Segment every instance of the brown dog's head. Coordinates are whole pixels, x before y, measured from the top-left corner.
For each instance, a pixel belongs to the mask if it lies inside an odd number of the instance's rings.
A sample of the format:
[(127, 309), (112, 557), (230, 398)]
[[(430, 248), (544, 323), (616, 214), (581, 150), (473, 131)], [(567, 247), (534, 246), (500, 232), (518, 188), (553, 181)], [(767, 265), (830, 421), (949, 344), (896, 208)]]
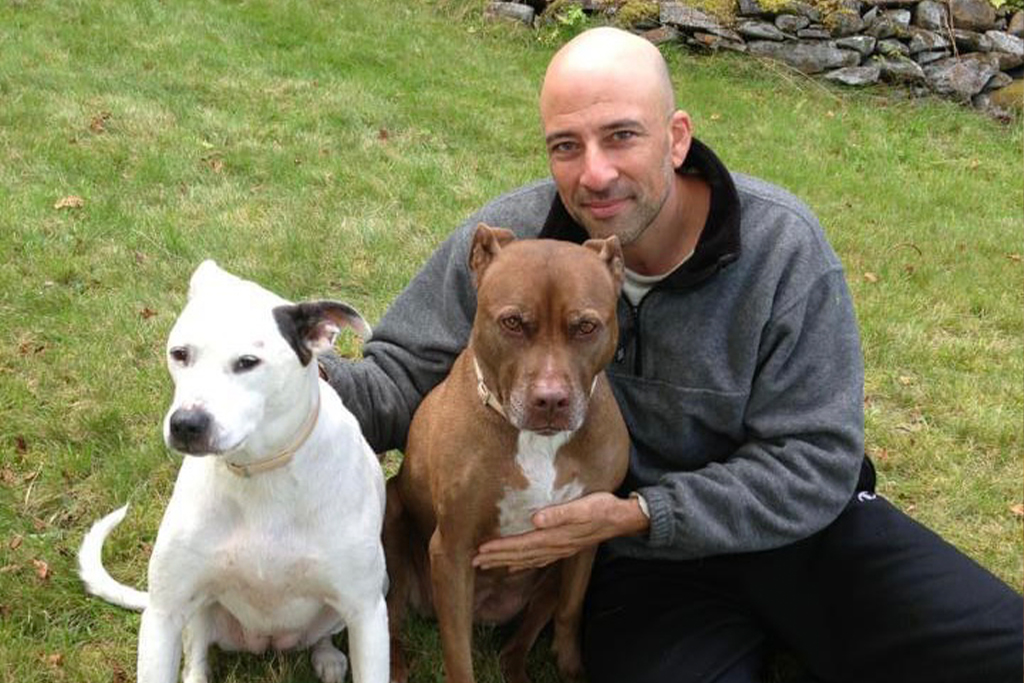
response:
[(590, 240), (581, 245), (555, 240), (516, 240), (510, 231), (479, 224), (474, 235), (469, 261), (477, 288), (478, 304), (470, 343), (486, 383), (501, 404), (510, 422), (517, 428), (548, 435), (580, 428), (597, 377), (613, 356), (617, 341), (616, 306), (624, 275), (623, 257), (617, 237)]

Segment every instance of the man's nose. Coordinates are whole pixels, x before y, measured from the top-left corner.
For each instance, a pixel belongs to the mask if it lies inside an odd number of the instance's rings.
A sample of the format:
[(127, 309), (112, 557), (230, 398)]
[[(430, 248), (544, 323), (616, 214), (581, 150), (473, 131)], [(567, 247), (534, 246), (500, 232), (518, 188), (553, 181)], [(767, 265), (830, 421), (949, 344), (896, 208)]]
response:
[(609, 185), (618, 177), (618, 171), (604, 150), (597, 146), (591, 146), (585, 152), (583, 159), (583, 172), (580, 178), (580, 184), (586, 189), (592, 192), (602, 192), (608, 189)]

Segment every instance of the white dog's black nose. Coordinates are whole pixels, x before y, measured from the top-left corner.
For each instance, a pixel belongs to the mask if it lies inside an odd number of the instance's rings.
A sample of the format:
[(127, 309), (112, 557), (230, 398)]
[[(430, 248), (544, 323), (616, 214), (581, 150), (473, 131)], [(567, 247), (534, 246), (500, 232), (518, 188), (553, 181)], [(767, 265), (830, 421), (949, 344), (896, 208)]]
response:
[(169, 424), (169, 429), (173, 448), (188, 453), (197, 453), (206, 451), (211, 424), (210, 414), (205, 411), (198, 409), (179, 409), (172, 413)]

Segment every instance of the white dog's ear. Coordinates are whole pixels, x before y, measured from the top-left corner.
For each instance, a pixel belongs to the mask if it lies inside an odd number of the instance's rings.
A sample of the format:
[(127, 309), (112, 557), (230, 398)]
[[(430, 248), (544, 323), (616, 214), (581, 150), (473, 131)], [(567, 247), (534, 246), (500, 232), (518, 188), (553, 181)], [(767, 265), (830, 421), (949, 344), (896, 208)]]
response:
[(190, 279), (188, 297), (190, 300), (194, 298), (202, 291), (211, 287), (222, 286), (226, 282), (241, 282), (240, 278), (237, 277), (220, 268), (216, 262), (211, 259), (207, 259), (200, 264), (193, 273)]
[(294, 349), (302, 365), (307, 365), (315, 355), (333, 348), (336, 337), (342, 328), (349, 327), (366, 342), (372, 333), (370, 326), (356, 310), (349, 305), (336, 301), (325, 300), (280, 306), (273, 309), (274, 318), (282, 335)]

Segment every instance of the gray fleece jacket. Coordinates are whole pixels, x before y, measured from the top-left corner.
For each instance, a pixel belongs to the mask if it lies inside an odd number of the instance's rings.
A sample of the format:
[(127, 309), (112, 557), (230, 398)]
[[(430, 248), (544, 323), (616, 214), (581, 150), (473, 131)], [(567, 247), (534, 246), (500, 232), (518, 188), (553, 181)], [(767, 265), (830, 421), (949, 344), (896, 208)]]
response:
[[(729, 172), (707, 147), (695, 140), (679, 173), (698, 173), (712, 185), (711, 212), (693, 256), (633, 307), (623, 296), (619, 304), (620, 341), (608, 374), (631, 436), (630, 468), (622, 493), (637, 491), (647, 500), (652, 522), (648, 536), (613, 539), (608, 543), (610, 552), (640, 557), (685, 559), (774, 548), (805, 538), (832, 522), (853, 494), (863, 459), (863, 369), (856, 320), (840, 263), (812, 212), (792, 195), (763, 181)], [(480, 222), (513, 229), (521, 237), (545, 237), (582, 241), (587, 234), (566, 212), (550, 179), (520, 188), (495, 200), (467, 220), (437, 251), (385, 314), (357, 363), (330, 358), (324, 364), (330, 381), (359, 420), (370, 443), (377, 451), (403, 447), (413, 412), (424, 395), (441, 380), (468, 339), (475, 310), (475, 292), (467, 266), (472, 229)]]

